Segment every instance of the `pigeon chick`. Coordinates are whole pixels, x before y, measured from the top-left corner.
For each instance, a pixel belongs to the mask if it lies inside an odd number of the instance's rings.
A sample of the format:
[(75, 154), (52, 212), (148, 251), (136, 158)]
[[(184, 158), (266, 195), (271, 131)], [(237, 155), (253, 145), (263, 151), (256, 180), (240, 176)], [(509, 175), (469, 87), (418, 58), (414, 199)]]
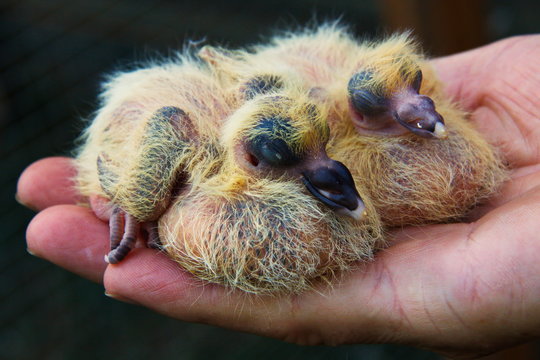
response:
[(382, 241), (381, 225), (375, 211), (363, 193), (359, 194), (348, 169), (342, 164), (327, 157), (325, 149), (329, 134), (324, 107), (318, 107), (296, 85), (263, 90), (253, 85), (248, 96), (225, 91), (220, 78), (196, 61), (184, 57), (181, 61), (117, 75), (106, 85), (102, 107), (85, 134), (85, 142), (77, 159), (79, 189), (83, 195), (106, 198), (112, 205), (111, 226), (111, 251), (106, 258), (110, 263), (118, 263), (133, 248), (140, 225), (148, 232), (150, 246), (159, 246), (172, 258), (201, 279), (256, 293), (298, 292), (310, 287), (315, 278), (329, 278), (336, 272), (348, 269), (354, 261), (369, 258)]
[[(106, 198), (111, 204), (113, 209), (110, 217), (111, 237), (111, 251), (105, 260), (113, 264), (119, 262), (134, 245), (141, 224), (149, 234), (149, 245), (156, 247), (158, 238), (156, 222), (168, 206), (173, 196), (183, 188), (190, 173), (212, 172), (215, 162), (213, 154), (218, 150), (211, 140), (217, 138), (219, 133), (218, 122), (232, 112), (225, 100), (218, 96), (219, 83), (203, 72), (199, 64), (186, 58), (179, 64), (172, 63), (115, 75), (105, 86), (101, 99), (102, 105), (95, 118), (83, 135), (83, 142), (76, 160), (78, 170), (77, 185), (81, 194), (91, 197)], [(204, 98), (206, 103), (198, 102), (195, 93)], [(173, 106), (180, 103), (182, 107)]]
[(258, 95), (248, 101), (226, 120), (221, 139), (226, 154), (219, 172), (214, 176), (193, 184), (190, 191), (176, 201), (160, 219), (160, 234), (166, 245), (164, 249), (184, 267), (204, 280), (225, 284), (253, 293), (298, 292), (309, 288), (313, 279), (332, 276), (336, 272), (348, 269), (353, 261), (371, 258), (374, 249), (381, 247), (382, 235), (381, 227), (374, 210), (366, 199), (361, 204), (348, 171), (341, 163), (327, 158), (325, 147), (329, 135), (323, 112), (315, 107), (299, 92), (281, 92)]
[(325, 25), (316, 30), (290, 34), (274, 39), (271, 44), (256, 47), (253, 53), (246, 55), (247, 61), (256, 64), (271, 62), (278, 68), (296, 72), (302, 80), (302, 86), (309, 88), (313, 98), (329, 107), (329, 123), (332, 135), (328, 150), (331, 155), (349, 168), (358, 186), (365, 189), (386, 226), (390, 227), (452, 221), (462, 218), (473, 207), (494, 193), (507, 176), (499, 154), (467, 122), (467, 115), (444, 95), (441, 83), (408, 34), (397, 34), (379, 42), (357, 42), (344, 30), (336, 25)]

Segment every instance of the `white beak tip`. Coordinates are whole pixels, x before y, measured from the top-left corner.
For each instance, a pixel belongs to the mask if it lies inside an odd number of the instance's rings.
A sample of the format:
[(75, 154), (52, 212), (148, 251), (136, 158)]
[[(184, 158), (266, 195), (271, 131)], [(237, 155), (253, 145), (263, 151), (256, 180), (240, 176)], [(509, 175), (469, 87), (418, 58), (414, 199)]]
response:
[(437, 122), (434, 129), (433, 133), (434, 137), (438, 138), (439, 139), (445, 139), (448, 137), (448, 133), (444, 124), (440, 122)]
[(351, 210), (344, 208), (339, 209), (337, 212), (341, 215), (350, 217), (357, 221), (358, 221), (367, 216), (367, 211), (365, 210), (365, 206), (363, 202), (359, 199), (358, 200), (358, 205), (355, 210)]

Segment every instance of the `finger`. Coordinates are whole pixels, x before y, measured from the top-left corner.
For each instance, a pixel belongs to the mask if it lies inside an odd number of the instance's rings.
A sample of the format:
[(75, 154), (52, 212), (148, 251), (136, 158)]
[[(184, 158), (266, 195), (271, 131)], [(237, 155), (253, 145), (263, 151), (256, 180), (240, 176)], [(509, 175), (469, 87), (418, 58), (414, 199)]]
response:
[[(435, 68), (439, 79), (444, 83), (446, 93), (468, 110), (476, 110), (485, 100), (486, 93), (493, 90), (492, 86), (493, 78), (497, 79), (503, 76), (510, 78), (512, 74), (506, 66), (506, 62), (502, 60), (501, 53), (506, 51), (508, 47), (516, 46), (516, 38), (509, 38), (471, 50), (439, 58), (433, 59), (432, 64)], [(500, 71), (501, 75), (497, 75)]]
[(63, 204), (73, 204), (81, 200), (74, 188), (73, 179), (76, 174), (76, 172), (71, 159), (66, 157), (52, 157), (39, 160), (26, 168), (19, 179), (17, 187), (17, 199), (24, 205), (38, 211), (54, 205)]
[(483, 60), (487, 46), (464, 52), (431, 60), (432, 64), (435, 68), (438, 76), (445, 86), (445, 92), (453, 99), (461, 104), (465, 109), (470, 110), (477, 108), (480, 100), (479, 96), (482, 92), (485, 64)]
[[(317, 286), (314, 290), (298, 295), (280, 294), (276, 296), (265, 296), (249, 294), (236, 290), (227, 289), (219, 285), (209, 284), (196, 279), (164, 255), (147, 249), (135, 249), (121, 264), (109, 266), (103, 278), (107, 292), (113, 296), (143, 305), (163, 314), (186, 321), (206, 323), (228, 328), (267, 336), (301, 344), (337, 344), (350, 340), (350, 332), (353, 328), (357, 338), (366, 341), (377, 341), (386, 333), (384, 329), (395, 323), (388, 320), (385, 312), (376, 317), (371, 310), (369, 295), (373, 285), (366, 281), (364, 289), (362, 283), (336, 282), (333, 287)], [(361, 271), (359, 277), (366, 276), (370, 271)], [(380, 300), (376, 295), (374, 302)], [(376, 307), (384, 306), (379, 303)]]
[(504, 83), (522, 87), (529, 81), (533, 83), (537, 82), (536, 71), (528, 72), (517, 67), (516, 64), (536, 65), (536, 63), (528, 60), (537, 57), (540, 43), (538, 35), (527, 35), (508, 38), (469, 51), (431, 60), (440, 79), (445, 83), (446, 92), (469, 110), (477, 108), (481, 101), (486, 101), (486, 93), (493, 91), (493, 87)]
[(471, 112), (470, 118), (476, 128), (489, 143), (493, 144), (499, 149), (512, 168), (534, 165), (540, 162), (540, 156), (538, 124), (533, 119), (538, 119), (538, 98), (530, 95), (538, 93), (540, 86), (540, 80), (536, 75), (538, 71), (536, 62), (529, 60), (537, 57), (540, 53), (540, 36), (521, 36), (503, 40), (471, 51), (435, 60), (433, 62), (440, 77), (446, 86), (447, 93)]
[[(111, 296), (137, 303), (169, 316), (187, 321), (213, 324), (235, 329), (257, 333), (262, 333), (260, 321), (254, 318), (256, 314), (270, 322), (280, 317), (279, 313), (276, 309), (275, 299), (252, 298), (247, 294), (237, 291), (228, 290), (221, 286), (202, 282), (191, 275), (163, 254), (147, 249), (134, 249), (120, 264), (108, 266), (104, 279), (106, 291)], [(273, 328), (264, 335), (276, 337), (281, 337)], [(250, 301), (265, 303), (265, 310), (261, 311), (260, 307)]]
[(501, 187), (497, 193), (486, 202), (475, 208), (472, 211), (466, 218), (470, 221), (476, 221), (491, 211), (507, 203), (517, 199), (523, 196), (536, 188), (540, 188), (540, 165), (535, 165), (515, 169), (511, 174), (509, 179)]
[(96, 282), (102, 282), (103, 274), (107, 265), (103, 258), (108, 250), (108, 238), (109, 234), (108, 225), (95, 217), (91, 210), (73, 205), (58, 205), (47, 208), (35, 216), (28, 227), (26, 236), (28, 249), (32, 254), (46, 259), (81, 276)]
[[(432, 290), (437, 290), (443, 301), (431, 298), (427, 305), (432, 317), (440, 319), (440, 311), (433, 311), (438, 306), (442, 306), (454, 314), (454, 318), (445, 319), (444, 323), (449, 326), (458, 319), (469, 330), (461, 332), (473, 339), (475, 334), (502, 344), (518, 341), (508, 334), (526, 334), (538, 336), (538, 315), (540, 315), (540, 306), (537, 299), (540, 289), (537, 279), (540, 272), (540, 266), (537, 260), (540, 253), (538, 234), (540, 230), (540, 188), (536, 187), (519, 197), (490, 212), (473, 224), (434, 225), (429, 227), (407, 228), (394, 235), (411, 239), (411, 243), (404, 241), (392, 252), (399, 250), (398, 257), (390, 257), (393, 259), (410, 257), (408, 266), (395, 273), (395, 277), (407, 276), (406, 271), (412, 271), (411, 276), (416, 272), (416, 284), (433, 284)], [(443, 252), (422, 256), (421, 243), (432, 249), (444, 249)], [(425, 293), (424, 289), (411, 287), (414, 292)], [(389, 268), (399, 268), (394, 264), (388, 263)], [(423, 261), (431, 265), (418, 267)], [(463, 346), (469, 342), (463, 339)]]

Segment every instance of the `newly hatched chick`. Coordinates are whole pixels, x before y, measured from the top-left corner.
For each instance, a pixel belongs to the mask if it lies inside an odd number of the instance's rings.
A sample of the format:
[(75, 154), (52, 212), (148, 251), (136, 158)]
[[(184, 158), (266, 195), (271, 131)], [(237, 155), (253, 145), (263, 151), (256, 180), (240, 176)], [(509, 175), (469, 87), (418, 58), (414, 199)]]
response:
[(177, 62), (118, 75), (109, 82), (103, 96), (103, 106), (85, 134), (85, 142), (77, 159), (79, 189), (83, 195), (104, 197), (112, 203), (111, 230), (111, 251), (106, 259), (112, 263), (120, 262), (134, 245), (138, 225), (143, 224), (149, 233), (150, 245), (156, 245), (159, 238), (161, 248), (188, 270), (202, 279), (256, 293), (299, 292), (309, 287), (313, 279), (327, 276), (350, 267), (353, 261), (370, 258), (382, 239), (380, 222), (370, 202), (361, 200), (347, 167), (327, 157), (325, 149), (329, 136), (325, 110), (316, 106), (302, 90), (293, 85), (272, 89), (260, 88), (254, 83), (239, 95), (225, 91), (219, 78), (195, 61), (185, 58)]
[[(313, 279), (347, 269), (353, 261), (371, 258), (374, 249), (381, 246), (381, 227), (375, 212), (368, 202), (360, 206), (350, 175), (343, 165), (327, 157), (325, 147), (328, 137), (328, 128), (324, 121), (324, 112), (313, 106), (302, 92), (279, 92), (255, 96), (227, 119), (221, 140), (226, 156), (220, 170), (215, 176), (196, 184), (165, 213), (160, 222), (160, 233), (164, 239), (182, 237), (181, 241), (165, 241), (169, 246), (165, 248), (180, 264), (202, 279), (230, 285), (253, 293), (298, 292), (309, 287)], [(306, 188), (313, 196), (306, 197)], [(363, 219), (356, 221), (364, 210)], [(290, 181), (295, 178), (303, 181)]]
[(469, 124), (464, 113), (443, 94), (442, 87), (428, 63), (408, 34), (394, 35), (380, 42), (356, 42), (345, 30), (335, 25), (325, 25), (316, 30), (290, 34), (274, 39), (273, 44), (256, 47), (246, 61), (256, 64), (271, 62), (280, 68), (298, 73), (304, 86), (311, 89), (312, 97), (329, 106), (329, 120), (332, 136), (328, 153), (349, 167), (357, 184), (366, 189), (385, 225), (390, 227), (452, 221), (463, 217), (474, 206), (494, 193), (505, 178), (506, 171), (498, 154)]

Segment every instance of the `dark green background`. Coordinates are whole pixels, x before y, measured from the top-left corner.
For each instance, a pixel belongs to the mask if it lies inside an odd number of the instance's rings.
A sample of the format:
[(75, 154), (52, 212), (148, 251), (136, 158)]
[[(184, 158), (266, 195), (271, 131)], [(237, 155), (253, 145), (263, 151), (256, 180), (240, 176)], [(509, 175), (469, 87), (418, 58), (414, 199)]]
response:
[[(14, 202), (17, 177), (27, 164), (45, 156), (70, 154), (74, 140), (83, 125), (80, 119), (95, 110), (97, 92), (104, 73), (130, 66), (136, 61), (169, 54), (190, 39), (235, 46), (261, 41), (271, 35), (272, 30), (340, 17), (359, 34), (376, 34), (383, 31), (376, 2), (336, 0), (324, 2), (307, 0), (271, 1), (132, 1), (2, 0), (0, 6), (0, 188), (0, 359), (262, 359), (376, 359), (403, 358), (426, 359), (438, 358), (432, 353), (401, 346), (367, 345), (332, 347), (302, 347), (256, 336), (172, 320), (138, 307), (118, 302), (103, 296), (103, 287), (79, 278), (45, 261), (28, 255), (25, 249), (25, 229), (33, 213)], [(503, 0), (488, 2), (488, 34), (491, 40), (514, 34), (539, 31), (540, 6), (534, 1), (513, 1), (511, 5)]]

